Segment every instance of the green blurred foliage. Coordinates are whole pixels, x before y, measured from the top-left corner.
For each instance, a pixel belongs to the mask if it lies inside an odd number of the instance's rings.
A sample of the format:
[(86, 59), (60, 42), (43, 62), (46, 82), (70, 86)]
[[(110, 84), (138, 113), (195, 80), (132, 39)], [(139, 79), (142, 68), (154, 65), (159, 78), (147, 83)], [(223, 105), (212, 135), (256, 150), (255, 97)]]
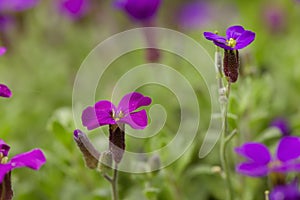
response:
[[(110, 1), (98, 2), (97, 6), (90, 15), (79, 21), (71, 21), (59, 15), (51, 0), (42, 2), (35, 8), (22, 14), (24, 30), (12, 30), (9, 35), (10, 43), (7, 54), (0, 58), (0, 80), (13, 90), (13, 99), (0, 99), (0, 135), (11, 147), (10, 156), (35, 148), (40, 148), (46, 153), (47, 163), (37, 172), (26, 169), (18, 169), (13, 172), (12, 180), (16, 199), (29, 200), (58, 199), (70, 200), (92, 199), (110, 199), (110, 186), (100, 174), (85, 168), (81, 155), (73, 140), (73, 131), (75, 127), (72, 114), (72, 93), (74, 78), (81, 63), (88, 54), (97, 44), (115, 33), (139, 26), (139, 24), (133, 23), (119, 11), (113, 8)], [(221, 12), (209, 24), (194, 30), (182, 30), (175, 20), (177, 11), (186, 1), (164, 1), (158, 16), (157, 25), (181, 31), (198, 41), (213, 58), (214, 46), (203, 38), (202, 32), (218, 30), (221, 35), (229, 25), (240, 24), (256, 33), (255, 42), (248, 48), (240, 51), (242, 67), (238, 82), (233, 85), (230, 103), (230, 129), (238, 128), (238, 135), (229, 147), (230, 160), (235, 189), (242, 200), (262, 199), (264, 190), (268, 189), (266, 178), (256, 179), (244, 177), (234, 172), (234, 166), (240, 159), (233, 152), (233, 148), (245, 141), (261, 141), (274, 148), (280, 136), (276, 130), (269, 128), (269, 123), (277, 116), (285, 117), (291, 124), (293, 135), (300, 135), (300, 112), (299, 108), (300, 90), (300, 51), (299, 38), (300, 28), (297, 24), (300, 17), (300, 4), (292, 0), (261, 1), (257, 0), (251, 1), (233, 0), (224, 2), (216, 0), (209, 2)], [(212, 169), (220, 164), (217, 147), (204, 159), (198, 159), (198, 152), (203, 139), (206, 126), (200, 128), (197, 138), (183, 156), (171, 165), (153, 174), (138, 174), (120, 173), (119, 186), (121, 199), (172, 200), (188, 200), (192, 199), (211, 200), (224, 199), (224, 183), (219, 172)], [(149, 151), (166, 145), (175, 135), (180, 117), (177, 100), (172, 93), (165, 88), (157, 86), (145, 86), (138, 89), (153, 98), (153, 102), (164, 106), (168, 112), (166, 124), (158, 136), (142, 141), (127, 136), (126, 144), (129, 150)], [(198, 83), (203, 80), (188, 63), (176, 56), (163, 51), (161, 63), (172, 66), (186, 76), (197, 93), (197, 98), (206, 105), (200, 108), (205, 122), (209, 121), (210, 101), (203, 94), (207, 90)], [(130, 67), (145, 63), (143, 51), (137, 51), (123, 56), (113, 63), (100, 83), (107, 85), (108, 90), (96, 95), (105, 97), (111, 87)], [(263, 17), (266, 9), (276, 6), (282, 8), (284, 25), (277, 33), (269, 29)], [(149, 163), (141, 161), (141, 167), (149, 167)], [(169, 155), (159, 155), (162, 160)]]

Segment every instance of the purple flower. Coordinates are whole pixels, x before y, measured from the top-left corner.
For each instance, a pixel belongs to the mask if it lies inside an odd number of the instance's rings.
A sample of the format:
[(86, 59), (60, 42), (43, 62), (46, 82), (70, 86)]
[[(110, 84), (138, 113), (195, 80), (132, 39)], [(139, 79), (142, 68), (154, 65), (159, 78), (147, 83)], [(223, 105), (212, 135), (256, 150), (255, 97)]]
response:
[(299, 200), (300, 198), (300, 193), (297, 181), (293, 181), (293, 182), (287, 185), (283, 185), (277, 186), (272, 190), (269, 196), (270, 200)]
[(12, 96), (12, 92), (11, 91), (6, 85), (2, 84), (0, 84), (0, 95), (1, 97), (10, 98)]
[(31, 8), (35, 6), (36, 6), (39, 1), (40, 0), (1, 0), (0, 3), (0, 12), (18, 12), (26, 10)]
[(300, 137), (287, 136), (282, 138), (279, 143), (277, 149), (277, 151), (273, 159), (270, 152), (265, 145), (256, 142), (252, 142), (246, 143), (240, 147), (237, 147), (235, 150), (237, 154), (243, 156), (248, 160), (237, 165), (236, 170), (240, 173), (249, 176), (257, 177), (261, 176), (265, 176), (273, 172), (281, 173), (285, 173), (295, 171), (300, 171), (300, 162), (299, 158), (300, 154)]
[(194, 2), (192, 3), (188, 3), (182, 6), (179, 12), (179, 24), (182, 28), (187, 29), (196, 29), (205, 25), (209, 22), (212, 16), (211, 15), (211, 10), (210, 5), (206, 2)]
[(60, 0), (59, 6), (59, 10), (60, 10), (62, 14), (64, 14), (73, 19), (78, 19), (84, 16), (87, 12), (89, 8), (89, 3), (91, 3), (87, 0)]
[(147, 21), (153, 18), (157, 12), (161, 3), (161, 0), (116, 0), (115, 3), (116, 7), (121, 9), (125, 11), (130, 17), (138, 21)]
[(100, 101), (96, 103), (93, 107), (88, 107), (83, 111), (82, 116), (82, 121), (83, 125), (87, 127), (88, 131), (104, 125), (122, 124), (126, 124), (130, 125), (133, 129), (144, 129), (147, 125), (148, 121), (146, 112), (145, 110), (135, 111), (137, 109), (143, 106), (147, 106), (151, 104), (151, 98), (143, 96), (142, 94), (135, 92), (124, 95), (117, 107), (109, 101), (105, 100)]
[(276, 128), (281, 132), (283, 136), (287, 136), (290, 135), (291, 131), (290, 127), (288, 123), (285, 119), (281, 118), (277, 118), (275, 119), (271, 122), (270, 126)]
[(43, 153), (40, 149), (34, 149), (28, 152), (25, 152), (17, 155), (8, 161), (7, 160), (7, 156), (10, 148), (4, 141), (0, 139), (0, 182), (1, 184), (3, 180), (6, 174), (7, 174), (12, 170), (16, 168), (25, 167), (26, 167), (30, 168), (34, 170), (38, 170), (46, 161), (46, 159)]
[(208, 32), (204, 32), (204, 34), (205, 38), (214, 42), (214, 44), (224, 49), (229, 50), (236, 50), (241, 49), (247, 46), (251, 43), (252, 43), (255, 38), (255, 33), (244, 29), (242, 26), (230, 26), (226, 31), (226, 37), (220, 36), (214, 33)]

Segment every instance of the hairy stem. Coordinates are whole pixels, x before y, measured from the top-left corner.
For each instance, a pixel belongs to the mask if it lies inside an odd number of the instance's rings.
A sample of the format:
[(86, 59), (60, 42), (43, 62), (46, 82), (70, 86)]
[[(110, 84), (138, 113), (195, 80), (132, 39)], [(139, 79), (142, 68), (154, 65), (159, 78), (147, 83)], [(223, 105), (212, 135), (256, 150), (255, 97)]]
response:
[(111, 181), (112, 195), (112, 200), (118, 200), (118, 190), (117, 186), (118, 172), (117, 165), (116, 165), (114, 170), (113, 172), (113, 176)]

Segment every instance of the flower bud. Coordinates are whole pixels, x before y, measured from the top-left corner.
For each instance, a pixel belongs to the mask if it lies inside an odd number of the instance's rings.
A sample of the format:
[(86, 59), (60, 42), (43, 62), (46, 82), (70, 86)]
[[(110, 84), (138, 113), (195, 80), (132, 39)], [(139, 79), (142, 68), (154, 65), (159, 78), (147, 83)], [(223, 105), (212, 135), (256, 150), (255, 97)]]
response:
[(236, 50), (226, 50), (225, 48), (224, 52), (223, 67), (223, 69), (224, 73), (230, 83), (231, 81), (232, 83), (237, 81), (239, 72), (239, 58), (238, 51)]
[(100, 154), (93, 145), (88, 138), (83, 132), (79, 130), (75, 130), (74, 133), (74, 139), (83, 155), (85, 162), (86, 166), (91, 169), (95, 169), (97, 167), (98, 163), (98, 159), (100, 156)]
[(112, 155), (112, 153), (110, 151), (106, 151), (102, 153), (99, 159), (98, 166), (98, 170), (102, 173), (107, 173), (111, 170), (113, 162)]
[(111, 124), (113, 125), (109, 125), (109, 150), (111, 151), (112, 155), (113, 158), (116, 163), (119, 163), (121, 160), (123, 156), (125, 148), (125, 139), (124, 124)]

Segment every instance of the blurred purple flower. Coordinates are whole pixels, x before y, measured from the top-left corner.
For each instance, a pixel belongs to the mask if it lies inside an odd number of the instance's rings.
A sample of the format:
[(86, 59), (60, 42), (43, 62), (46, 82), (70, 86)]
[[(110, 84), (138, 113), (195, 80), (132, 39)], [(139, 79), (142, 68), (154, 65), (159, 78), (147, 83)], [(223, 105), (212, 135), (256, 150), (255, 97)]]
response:
[(205, 25), (209, 22), (212, 16), (211, 15), (211, 10), (210, 5), (206, 2), (194, 2), (192, 3), (187, 3), (180, 8), (178, 19), (179, 23), (180, 26), (185, 29), (196, 29)]
[(17, 155), (8, 161), (7, 162), (7, 157), (10, 147), (4, 141), (0, 139), (0, 182), (1, 184), (3, 180), (5, 176), (5, 175), (15, 168), (26, 167), (30, 168), (34, 170), (39, 170), (42, 165), (46, 163), (46, 159), (43, 153), (40, 149), (34, 149), (28, 152), (25, 152)]
[(88, 11), (90, 4), (89, 0), (60, 0), (59, 5), (59, 9), (62, 14), (66, 15), (71, 18), (76, 20), (77, 19), (82, 18)]
[(105, 100), (100, 101), (96, 103), (93, 107), (88, 107), (83, 111), (82, 116), (82, 121), (83, 125), (87, 127), (88, 130), (92, 130), (100, 126), (111, 124), (109, 125), (118, 124), (126, 124), (130, 125), (133, 129), (144, 129), (147, 125), (148, 121), (146, 111), (144, 110), (138, 111), (134, 111), (143, 106), (147, 106), (151, 104), (151, 98), (143, 96), (142, 94), (135, 92), (124, 95), (117, 107), (109, 101)]
[(161, 4), (161, 0), (116, 0), (115, 2), (115, 6), (120, 9), (121, 9), (125, 12), (132, 18), (135, 20), (140, 21), (148, 21), (152, 19), (156, 14)]
[(0, 95), (1, 97), (10, 98), (12, 96), (12, 92), (11, 91), (6, 85), (2, 84), (0, 84)]
[(284, 31), (287, 25), (286, 16), (286, 14), (282, 6), (276, 5), (272, 5), (268, 4), (263, 10), (263, 18), (265, 26), (272, 34), (277, 33)]
[(269, 196), (270, 200), (299, 200), (300, 198), (300, 193), (297, 181), (293, 181), (293, 182), (287, 185), (283, 185), (277, 186), (272, 190)]
[(300, 162), (299, 158), (300, 154), (300, 137), (287, 136), (282, 138), (279, 143), (277, 149), (277, 153), (276, 151), (275, 157), (272, 158), (270, 151), (268, 150), (266, 146), (260, 143), (252, 142), (246, 143), (241, 146), (235, 149), (236, 153), (247, 158), (246, 162), (243, 162), (237, 165), (236, 170), (240, 173), (249, 176), (256, 177), (265, 176), (272, 172), (281, 173), (285, 173), (295, 171), (300, 171)]
[(287, 121), (283, 118), (278, 118), (274, 119), (271, 123), (270, 126), (276, 128), (281, 132), (283, 136), (287, 136), (291, 134), (291, 130), (289, 125)]
[(0, 11), (1, 13), (12, 12), (18, 12), (26, 10), (31, 8), (35, 6), (36, 6), (39, 1), (40, 0), (1, 0), (0, 3)]
[(255, 38), (255, 33), (251, 31), (246, 30), (241, 26), (230, 26), (226, 31), (226, 37), (220, 36), (214, 33), (208, 32), (204, 32), (204, 35), (207, 40), (210, 40), (214, 42), (214, 44), (224, 49), (229, 50), (236, 50), (241, 49), (247, 46), (251, 43), (252, 43)]

